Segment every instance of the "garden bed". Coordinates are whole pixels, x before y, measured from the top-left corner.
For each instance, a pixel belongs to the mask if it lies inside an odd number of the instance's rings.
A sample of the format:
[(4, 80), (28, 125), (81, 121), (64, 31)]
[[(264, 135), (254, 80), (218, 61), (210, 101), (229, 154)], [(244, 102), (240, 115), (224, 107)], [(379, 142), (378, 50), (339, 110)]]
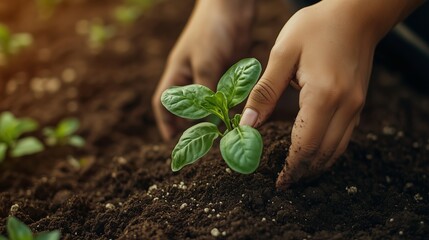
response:
[[(0, 165), (0, 234), (5, 235), (6, 218), (11, 214), (25, 222), (35, 232), (59, 229), (64, 239), (208, 239), (212, 238), (229, 239), (424, 239), (429, 235), (429, 98), (404, 84), (407, 78), (376, 63), (360, 126), (355, 133), (348, 149), (331, 171), (312, 181), (301, 183), (284, 192), (277, 192), (273, 184), (284, 162), (290, 142), (291, 118), (285, 117), (272, 121), (259, 128), (264, 140), (264, 149), (260, 168), (252, 175), (241, 175), (230, 171), (221, 158), (218, 145), (207, 155), (196, 163), (174, 174), (170, 168), (170, 154), (175, 142), (163, 143), (158, 133), (150, 104), (152, 95), (162, 72), (169, 51), (180, 33), (192, 8), (193, 1), (163, 1), (155, 5), (131, 26), (121, 28), (99, 53), (93, 54), (86, 46), (86, 39), (76, 33), (75, 29), (85, 19), (101, 18), (107, 23), (113, 23), (112, 12), (118, 1), (63, 1), (49, 21), (38, 20), (36, 7), (21, 0), (0, 8), (1, 16), (0, 20), (14, 30), (29, 32), (34, 35), (34, 45), (14, 58), (7, 67), (0, 67), (0, 111), (8, 110), (20, 117), (27, 116), (36, 119), (42, 126), (53, 125), (63, 117), (76, 116), (82, 124), (79, 132), (87, 141), (86, 148), (54, 147), (36, 155), (7, 160)], [(278, 32), (288, 17), (286, 5), (274, 1), (260, 1), (258, 18), (255, 27), (252, 51), (249, 55), (265, 63), (271, 46)]]

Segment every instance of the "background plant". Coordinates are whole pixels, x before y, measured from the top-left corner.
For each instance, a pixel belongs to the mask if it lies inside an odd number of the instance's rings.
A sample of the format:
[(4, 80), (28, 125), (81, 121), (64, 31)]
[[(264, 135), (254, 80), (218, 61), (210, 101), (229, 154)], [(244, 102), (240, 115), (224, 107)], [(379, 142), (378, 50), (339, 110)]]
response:
[(186, 165), (191, 164), (206, 154), (210, 149), (215, 139), (221, 136), (220, 147), (222, 157), (230, 168), (237, 172), (245, 174), (251, 173), (255, 171), (259, 165), (263, 145), (260, 133), (255, 129), (249, 126), (239, 126), (241, 115), (237, 114), (230, 119), (229, 110), (245, 100), (256, 83), (261, 72), (261, 64), (255, 58), (248, 58), (240, 61), (232, 66), (221, 78), (217, 86), (217, 91), (215, 92), (204, 86), (195, 84), (179, 87), (173, 87), (164, 91), (161, 97), (162, 104), (172, 113), (183, 118), (194, 119), (200, 119), (213, 114), (223, 121), (227, 129), (222, 134), (214, 123), (203, 122), (191, 127), (184, 132), (179, 141), (173, 150), (171, 167), (173, 171), (178, 171)]
[(155, 0), (125, 0), (123, 4), (122, 4), (116, 8), (115, 7), (114, 15), (115, 19), (120, 23), (125, 24), (130, 24), (134, 22), (157, 1)]
[[(16, 218), (12, 216), (11, 215), (8, 219), (7, 224), (7, 231), (9, 239), (9, 240), (57, 240), (60, 239), (60, 231), (56, 230), (49, 232), (44, 232), (36, 234), (33, 234), (29, 227), (27, 226)], [(0, 240), (8, 240), (8, 238), (5, 237), (0, 235)]]
[(115, 36), (115, 26), (105, 25), (101, 19), (94, 19), (86, 26), (85, 24), (85, 28), (81, 30), (80, 34), (85, 35), (87, 38), (87, 42), (88, 46), (92, 51), (96, 53), (100, 51), (104, 46), (108, 40), (109, 40)]
[(12, 113), (8, 112), (4, 112), (0, 114), (0, 162), (2, 162), (8, 153), (12, 157), (18, 157), (35, 153), (40, 152), (44, 150), (43, 144), (39, 140), (34, 137), (29, 136), (20, 139), (20, 136), (25, 133), (35, 131), (38, 127), (37, 122), (32, 119), (28, 118), (15, 118)]
[(8, 60), (10, 57), (18, 53), (23, 49), (28, 47), (32, 44), (33, 40), (32, 35), (27, 33), (18, 33), (12, 34), (8, 27), (6, 25), (0, 24), (0, 65), (4, 65)]
[(67, 118), (60, 121), (59, 123), (55, 128), (49, 127), (43, 128), (43, 132), (46, 138), (45, 142), (48, 146), (61, 145), (70, 145), (76, 147), (83, 147), (85, 144), (85, 140), (80, 136), (75, 134), (78, 129), (80, 124), (78, 119), (74, 118)]

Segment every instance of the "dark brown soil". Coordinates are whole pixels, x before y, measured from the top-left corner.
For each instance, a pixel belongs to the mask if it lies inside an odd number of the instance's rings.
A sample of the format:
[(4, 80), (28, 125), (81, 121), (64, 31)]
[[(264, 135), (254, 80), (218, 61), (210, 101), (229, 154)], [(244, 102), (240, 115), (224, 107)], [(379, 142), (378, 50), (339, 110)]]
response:
[[(63, 239), (212, 239), (216, 227), (220, 239), (428, 239), (429, 233), (429, 97), (418, 93), (406, 85), (407, 77), (376, 64), (361, 123), (347, 151), (331, 171), (310, 182), (302, 183), (285, 192), (276, 192), (274, 182), (287, 154), (292, 119), (283, 116), (282, 120), (269, 122), (260, 129), (264, 139), (264, 152), (261, 165), (255, 174), (242, 175), (228, 171), (226, 164), (222, 161), (217, 145), (205, 158), (175, 174), (170, 171), (170, 152), (175, 143), (162, 143), (155, 126), (150, 100), (165, 63), (166, 57), (178, 36), (191, 10), (193, 2), (167, 0), (157, 4), (132, 26), (120, 29), (117, 36), (98, 54), (91, 54), (86, 46), (85, 39), (74, 32), (76, 23), (82, 19), (102, 18), (108, 23), (113, 23), (111, 13), (117, 1), (96, 0), (92, 1), (66, 0), (60, 5), (52, 19), (44, 22), (37, 19), (37, 12), (33, 5), (21, 0), (5, 5), (0, 4), (0, 20), (18, 31), (29, 31), (35, 36), (35, 46), (19, 55), (6, 67), (0, 68), (0, 111), (9, 110), (18, 116), (29, 116), (38, 120), (42, 126), (52, 125), (63, 117), (77, 116), (83, 124), (79, 133), (87, 139), (88, 145), (82, 150), (65, 147), (51, 148), (37, 155), (15, 159), (7, 159), (0, 167), (0, 234), (5, 234), (6, 218), (12, 214), (28, 224), (36, 232), (60, 228)], [(260, 10), (254, 33), (255, 41), (250, 55), (258, 58), (264, 63), (277, 33), (288, 17), (286, 6), (279, 1), (260, 1)], [(36, 94), (31, 84), (36, 77), (55, 78), (60, 82), (60, 90)], [(64, 70), (70, 68), (77, 73), (74, 81), (64, 81)], [(125, 42), (130, 46), (124, 53), (119, 46)], [(76, 159), (84, 163), (79, 167), (75, 165)]]

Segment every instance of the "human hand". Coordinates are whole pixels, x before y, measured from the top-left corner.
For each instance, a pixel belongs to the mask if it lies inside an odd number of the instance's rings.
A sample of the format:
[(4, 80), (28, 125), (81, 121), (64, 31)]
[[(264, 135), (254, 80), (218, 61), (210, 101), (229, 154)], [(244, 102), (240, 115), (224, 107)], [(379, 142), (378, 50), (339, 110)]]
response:
[[(359, 122), (359, 116), (364, 103), (373, 60), (374, 48), (379, 40), (403, 15), (403, 7), (398, 14), (391, 8), (382, 5), (380, 1), (341, 1), (331, 0), (321, 2), (301, 10), (291, 17), (280, 33), (270, 55), (269, 61), (265, 72), (249, 96), (240, 124), (258, 127), (269, 117), (282, 93), (289, 84), (293, 83), (300, 88), (299, 104), (300, 108), (294, 124), (291, 137), (292, 141), (285, 165), (278, 177), (276, 186), (281, 189), (285, 189), (298, 180), (316, 175), (330, 168), (345, 150), (351, 137), (354, 128)], [(372, 12), (379, 7), (387, 14), (378, 13), (380, 17), (375, 18), (377, 12)]]
[(169, 87), (174, 86), (186, 85), (192, 83), (197, 83), (208, 87), (214, 90), (223, 70), (241, 56), (250, 45), (250, 30), (253, 19), (254, 11), (254, 0), (223, 0), (209, 1), (206, 0), (202, 1), (198, 1), (192, 15), (178, 41), (171, 52), (168, 59), (166, 67), (152, 99), (152, 106), (154, 110), (158, 127), (164, 140), (170, 140), (185, 124), (182, 119), (177, 118), (166, 110), (162, 105), (160, 101), (162, 92)]

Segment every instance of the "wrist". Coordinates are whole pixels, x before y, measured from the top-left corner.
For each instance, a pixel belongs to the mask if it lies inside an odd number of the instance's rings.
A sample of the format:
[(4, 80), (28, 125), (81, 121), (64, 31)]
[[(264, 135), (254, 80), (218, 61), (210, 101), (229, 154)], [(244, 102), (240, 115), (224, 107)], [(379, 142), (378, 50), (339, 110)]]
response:
[(406, 18), (410, 14), (425, 1), (421, 0), (350, 0), (346, 1), (340, 0), (325, 0), (325, 2), (332, 5), (337, 8), (334, 13), (338, 12), (347, 14), (353, 26), (362, 32), (366, 32), (369, 38), (371, 38), (374, 42), (378, 42), (382, 38), (399, 22)]
[(229, 20), (235, 22), (242, 22), (246, 23), (248, 22), (252, 22), (255, 15), (256, 4), (256, 0), (198, 0), (195, 8), (200, 8), (205, 9), (209, 11), (217, 11), (221, 13), (223, 17), (225, 17)]

